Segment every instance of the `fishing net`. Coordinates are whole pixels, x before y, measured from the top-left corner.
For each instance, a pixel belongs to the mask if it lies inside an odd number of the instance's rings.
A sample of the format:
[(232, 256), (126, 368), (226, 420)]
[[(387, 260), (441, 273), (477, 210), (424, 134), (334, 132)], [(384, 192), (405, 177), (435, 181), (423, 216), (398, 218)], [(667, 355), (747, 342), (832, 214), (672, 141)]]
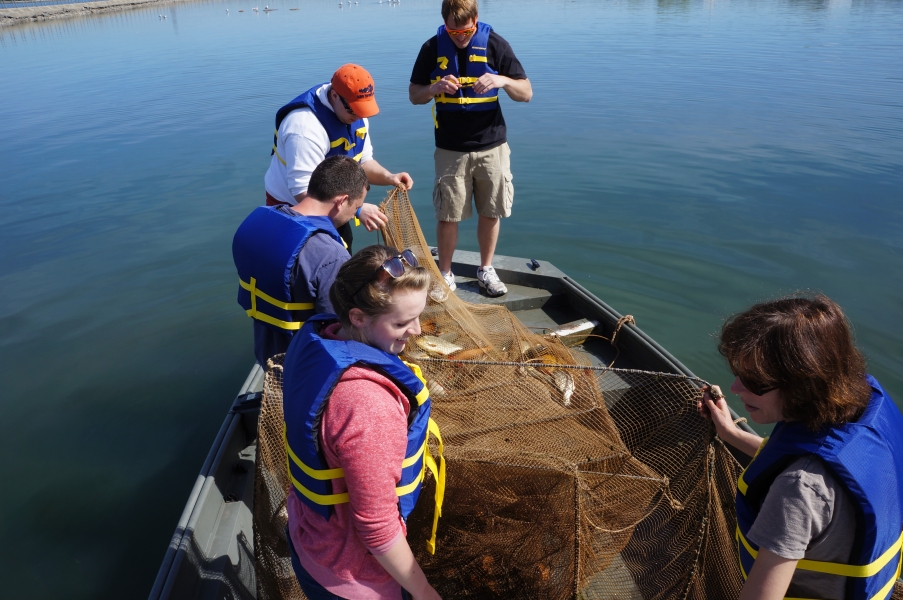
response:
[[(446, 289), (404, 191), (396, 189), (382, 206), (390, 221), (384, 233), (388, 246), (410, 249), (434, 276), (427, 307), (421, 317), (423, 334), (408, 343), (403, 359), (420, 365), (431, 393), (434, 417), (442, 432), (447, 469), (446, 490), (434, 556), (425, 551), (432, 524), (433, 502), (422, 500), (408, 519), (408, 540), (429, 581), (444, 598), (712, 599), (737, 597), (742, 584), (736, 556), (734, 498), (739, 466), (695, 408), (702, 381), (686, 376), (593, 366), (588, 355), (565, 344), (560, 338), (531, 331), (502, 305), (468, 304)], [(275, 358), (268, 369), (260, 421), (255, 501), (255, 544), (259, 598), (304, 598), (293, 577), (285, 537), (286, 457), (282, 438), (281, 357)], [(428, 475), (421, 498), (433, 499), (435, 483)]]

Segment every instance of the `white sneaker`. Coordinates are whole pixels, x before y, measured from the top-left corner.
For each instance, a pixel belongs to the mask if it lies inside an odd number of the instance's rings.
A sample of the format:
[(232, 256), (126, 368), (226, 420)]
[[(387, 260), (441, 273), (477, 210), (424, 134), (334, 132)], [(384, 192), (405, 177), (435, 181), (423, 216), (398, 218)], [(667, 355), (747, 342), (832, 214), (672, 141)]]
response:
[(490, 266), (488, 267), (480, 267), (477, 271), (477, 279), (480, 286), (485, 289), (488, 296), (493, 297), (501, 296), (507, 293), (507, 288), (500, 280), (494, 268)]
[(442, 273), (442, 275), (444, 280), (447, 285), (451, 291), (455, 291), (456, 289), (455, 277), (451, 271)]

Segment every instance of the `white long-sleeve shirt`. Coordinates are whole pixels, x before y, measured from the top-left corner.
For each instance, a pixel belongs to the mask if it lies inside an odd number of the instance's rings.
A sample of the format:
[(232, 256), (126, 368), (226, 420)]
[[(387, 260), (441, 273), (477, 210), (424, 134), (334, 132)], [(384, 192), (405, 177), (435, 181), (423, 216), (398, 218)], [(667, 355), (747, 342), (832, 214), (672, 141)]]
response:
[[(307, 191), (312, 172), (324, 159), (330, 148), (330, 141), (325, 129), (308, 106), (293, 111), (283, 119), (277, 133), (279, 154), (287, 162), (284, 166), (275, 153), (271, 158), (271, 163), (265, 175), (265, 190), (276, 199), (293, 205), (297, 203), (293, 196)], [(364, 125), (368, 128), (360, 163), (373, 159), (373, 151), (368, 119), (364, 118)], [(331, 111), (335, 112), (328, 100), (328, 93), (332, 85), (327, 83), (317, 89), (316, 94), (320, 102)]]

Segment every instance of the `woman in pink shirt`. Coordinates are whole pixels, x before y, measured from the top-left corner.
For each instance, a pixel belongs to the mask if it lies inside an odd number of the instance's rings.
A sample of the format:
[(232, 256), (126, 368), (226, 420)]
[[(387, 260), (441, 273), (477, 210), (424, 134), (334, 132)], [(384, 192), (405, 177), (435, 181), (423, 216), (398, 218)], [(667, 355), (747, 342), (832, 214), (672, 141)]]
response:
[(296, 577), (309, 599), (439, 599), (438, 595), (426, 579), (407, 542), (405, 519), (419, 493), (424, 462), (432, 463), (425, 441), (429, 411), (428, 391), (398, 357), (410, 336), (420, 334), (419, 316), (424, 309), (430, 277), (408, 250), (402, 253), (385, 246), (371, 246), (360, 251), (340, 269), (329, 296), (337, 314), (312, 317), (294, 337), (285, 359), (284, 410), (290, 473), (294, 487), (287, 500), (289, 540)]

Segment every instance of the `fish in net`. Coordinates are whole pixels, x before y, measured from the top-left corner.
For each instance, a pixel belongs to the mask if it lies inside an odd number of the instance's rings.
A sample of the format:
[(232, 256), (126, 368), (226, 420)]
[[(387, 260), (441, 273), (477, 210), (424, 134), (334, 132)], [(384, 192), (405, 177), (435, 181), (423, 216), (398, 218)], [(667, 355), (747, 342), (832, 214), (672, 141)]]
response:
[[(699, 416), (695, 405), (704, 381), (686, 376), (596, 366), (555, 338), (530, 331), (505, 306), (469, 304), (449, 292), (434, 262), (405, 191), (396, 188), (380, 207), (390, 220), (383, 232), (387, 245), (410, 249), (433, 276), (427, 306), (421, 317), (422, 334), (410, 340), (402, 358), (420, 365), (431, 393), (433, 417), (442, 431), (448, 473), (435, 555), (425, 550), (433, 522), (433, 502), (420, 502), (408, 520), (408, 541), (430, 582), (444, 598), (653, 599), (736, 598), (742, 585), (735, 543), (734, 497), (740, 466), (717, 437), (711, 424)], [(282, 431), (282, 355), (269, 363), (260, 418), (254, 501), (254, 536), (259, 599), (303, 598), (292, 571), (287, 545), (285, 499), (290, 490)], [(433, 498), (435, 482), (427, 474), (422, 497)]]

